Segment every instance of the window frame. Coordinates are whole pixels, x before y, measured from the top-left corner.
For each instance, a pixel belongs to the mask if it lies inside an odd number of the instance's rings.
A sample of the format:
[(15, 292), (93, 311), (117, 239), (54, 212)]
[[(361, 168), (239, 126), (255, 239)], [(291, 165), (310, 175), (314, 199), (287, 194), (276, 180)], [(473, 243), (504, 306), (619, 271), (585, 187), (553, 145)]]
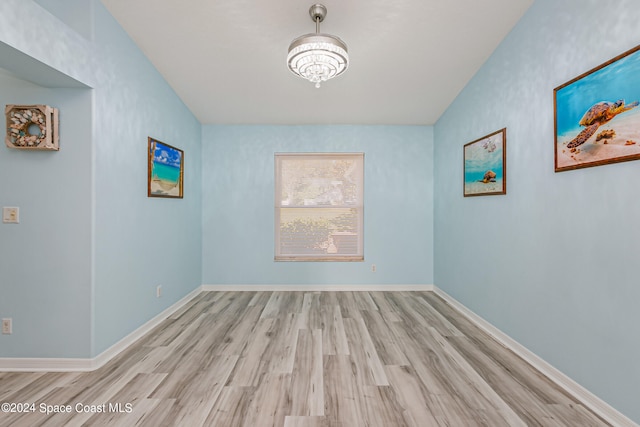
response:
[[(333, 262), (364, 262), (364, 152), (309, 152), (287, 153), (278, 152), (274, 156), (274, 261)], [(358, 201), (356, 205), (332, 206), (287, 206), (282, 204), (282, 181), (281, 160), (286, 159), (296, 158), (323, 159), (336, 159), (353, 158), (359, 162), (359, 182)], [(312, 254), (281, 254), (281, 209), (300, 209), (357, 209), (357, 254)]]

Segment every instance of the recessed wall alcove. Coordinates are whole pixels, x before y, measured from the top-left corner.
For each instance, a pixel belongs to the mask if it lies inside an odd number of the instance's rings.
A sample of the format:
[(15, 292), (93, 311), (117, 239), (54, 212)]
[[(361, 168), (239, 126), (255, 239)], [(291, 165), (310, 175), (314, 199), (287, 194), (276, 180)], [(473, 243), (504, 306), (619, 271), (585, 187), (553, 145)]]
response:
[[(10, 306), (2, 307), (4, 315), (13, 318), (14, 329), (13, 342), (2, 357), (54, 357), (64, 353), (76, 357), (88, 357), (90, 353), (91, 331), (91, 289), (92, 159), (92, 89), (80, 82), (21, 52), (6, 44), (0, 42), (0, 107), (8, 104), (25, 105), (47, 104), (60, 110), (60, 151), (34, 151), (11, 149), (2, 144), (0, 148), (0, 200), (3, 206), (16, 206), (20, 208), (20, 224), (3, 224), (2, 236), (13, 244), (0, 246), (0, 255), (9, 267), (2, 270), (2, 280), (11, 284), (8, 295), (3, 295), (3, 300), (10, 301)], [(28, 315), (34, 311), (43, 314), (36, 319)], [(51, 328), (48, 322), (54, 322), (57, 327)], [(6, 128), (2, 126), (3, 138)], [(74, 336), (83, 339), (69, 339)]]

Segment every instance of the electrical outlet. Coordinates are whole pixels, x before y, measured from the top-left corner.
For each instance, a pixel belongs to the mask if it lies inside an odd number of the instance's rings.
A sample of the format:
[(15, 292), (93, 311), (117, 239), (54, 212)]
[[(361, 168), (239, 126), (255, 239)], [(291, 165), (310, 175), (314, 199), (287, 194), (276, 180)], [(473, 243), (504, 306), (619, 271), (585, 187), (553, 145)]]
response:
[(374, 264), (372, 264), (371, 269), (372, 272), (376, 272), (376, 265)]
[(156, 297), (159, 298), (162, 296), (162, 285), (158, 285), (156, 289)]
[(12, 334), (12, 319), (10, 318), (3, 318), (2, 321), (2, 334), (8, 335)]

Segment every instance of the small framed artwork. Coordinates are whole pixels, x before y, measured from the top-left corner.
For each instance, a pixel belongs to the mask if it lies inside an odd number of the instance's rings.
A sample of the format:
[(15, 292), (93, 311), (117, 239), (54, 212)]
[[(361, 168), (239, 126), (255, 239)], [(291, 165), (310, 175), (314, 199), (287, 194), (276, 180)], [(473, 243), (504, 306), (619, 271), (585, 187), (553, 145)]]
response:
[(184, 154), (182, 150), (149, 137), (148, 140), (148, 197), (183, 198), (184, 162)]
[(464, 145), (464, 188), (463, 193), (465, 197), (472, 196), (495, 195), (501, 195), (506, 194), (506, 128), (497, 131)]
[(554, 89), (555, 167), (556, 172), (626, 161), (640, 159), (640, 45)]

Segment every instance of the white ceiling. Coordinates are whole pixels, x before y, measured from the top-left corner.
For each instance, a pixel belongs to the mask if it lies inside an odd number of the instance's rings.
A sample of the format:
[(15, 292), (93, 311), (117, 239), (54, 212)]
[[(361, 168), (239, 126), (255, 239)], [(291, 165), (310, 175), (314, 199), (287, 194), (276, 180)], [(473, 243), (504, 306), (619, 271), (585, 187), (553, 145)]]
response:
[(433, 125), (528, 8), (534, 0), (342, 0), (322, 0), (328, 11), (320, 31), (338, 36), (347, 44), (351, 61), (349, 69), (342, 75), (323, 84), (320, 89), (289, 72), (286, 66), (287, 49), (292, 39), (316, 30), (307, 10), (315, 1), (285, 0), (262, 1), (238, 0), (101, 0), (200, 121), (204, 124), (374, 124)]

